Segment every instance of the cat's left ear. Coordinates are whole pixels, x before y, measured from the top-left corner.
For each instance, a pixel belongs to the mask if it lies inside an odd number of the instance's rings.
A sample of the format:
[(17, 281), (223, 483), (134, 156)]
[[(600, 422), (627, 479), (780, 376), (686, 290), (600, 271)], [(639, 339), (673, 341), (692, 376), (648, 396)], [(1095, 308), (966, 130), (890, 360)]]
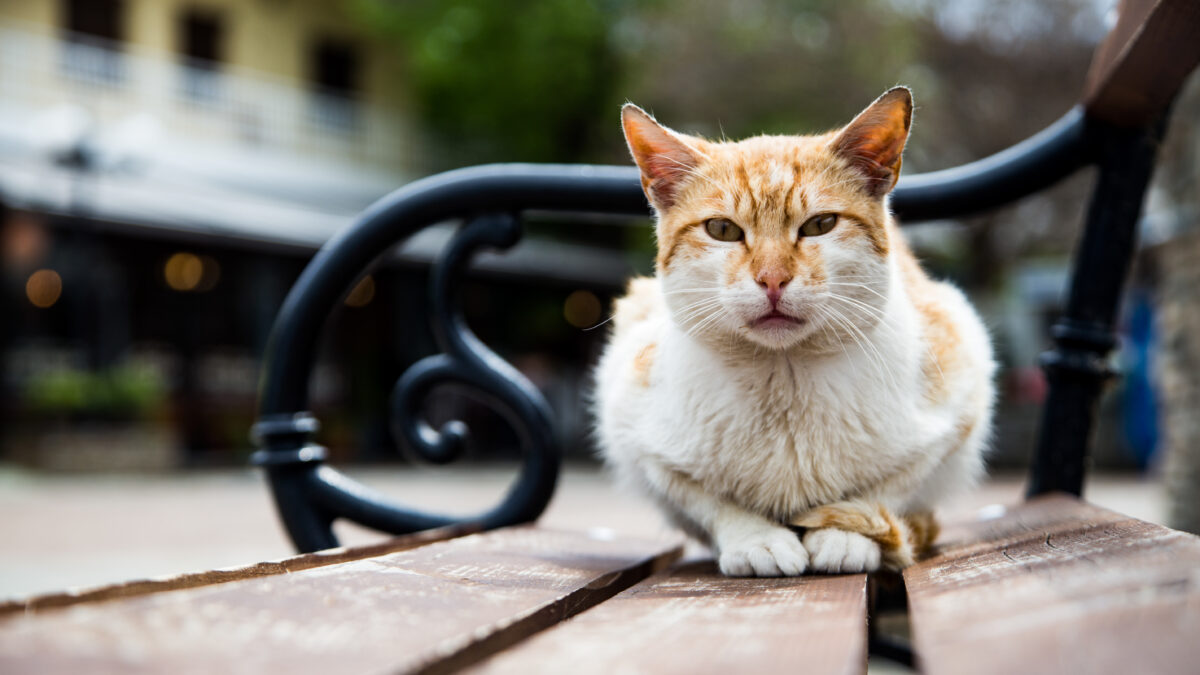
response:
[(905, 87), (895, 87), (882, 95), (839, 133), (832, 143), (833, 151), (848, 160), (867, 179), (867, 190), (874, 197), (881, 198), (893, 188), (899, 176), (902, 162), (902, 154), (911, 124), (912, 102), (911, 92)]

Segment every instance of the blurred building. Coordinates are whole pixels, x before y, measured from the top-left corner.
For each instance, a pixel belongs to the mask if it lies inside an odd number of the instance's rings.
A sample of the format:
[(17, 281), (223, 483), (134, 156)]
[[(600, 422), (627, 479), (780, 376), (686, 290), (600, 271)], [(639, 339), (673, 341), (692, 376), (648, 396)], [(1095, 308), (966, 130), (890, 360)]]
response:
[[(0, 0), (0, 253), (3, 257), (0, 406), (0, 456), (54, 469), (146, 468), (241, 461), (247, 452), (262, 351), (282, 298), (315, 250), (372, 201), (420, 174), (422, 151), (406, 118), (404, 77), (382, 43), (343, 4), (309, 0)], [(467, 309), (482, 334), (544, 385), (574, 439), (586, 433), (581, 392), (591, 352), (604, 333), (581, 334), (577, 327), (600, 322), (602, 293), (618, 287), (631, 270), (620, 227), (573, 225), (571, 239), (605, 243), (601, 248), (555, 241), (558, 226), (546, 226), (508, 256), (483, 256), (478, 266), (488, 283), (468, 285)], [(434, 349), (425, 326), (424, 268), (450, 236), (449, 224), (423, 232), (356, 287), (331, 325), (313, 389), (326, 441), (340, 458), (394, 457), (386, 416), (388, 390), (406, 366)], [(490, 446), (510, 449), (515, 440), (495, 415), (456, 397), (440, 397), (430, 408), (433, 419), (466, 415)]]
[[(366, 205), (411, 177), (412, 135), (406, 130), (401, 82), (365, 31), (335, 3), (306, 0), (207, 1), (157, 0), (1, 0), (0, 9), (0, 245), (3, 256), (3, 405), (7, 453), (47, 466), (169, 466), (183, 459), (204, 462), (208, 450), (242, 447), (253, 410), (259, 356), (278, 303), (312, 251)], [(328, 375), (324, 389), (336, 393), (337, 377)], [(373, 293), (366, 289), (355, 300), (365, 307)]]
[(318, 243), (355, 211), (407, 178), (405, 161), (415, 156), (404, 126), (401, 80), (384, 59), (375, 57), (374, 43), (333, 3), (305, 0), (187, 2), (178, 0), (3, 0), (0, 9), (0, 188), (10, 206), (61, 214), (84, 212), (95, 218), (284, 243)]

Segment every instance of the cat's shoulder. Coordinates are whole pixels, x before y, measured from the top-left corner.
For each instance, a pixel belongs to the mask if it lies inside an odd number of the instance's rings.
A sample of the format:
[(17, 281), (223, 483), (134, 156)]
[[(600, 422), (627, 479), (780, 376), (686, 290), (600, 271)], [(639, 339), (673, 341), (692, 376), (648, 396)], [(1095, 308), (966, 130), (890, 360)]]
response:
[(625, 295), (615, 300), (613, 321), (616, 333), (622, 333), (641, 323), (663, 315), (666, 309), (665, 303), (658, 279), (653, 277), (635, 277), (628, 282)]

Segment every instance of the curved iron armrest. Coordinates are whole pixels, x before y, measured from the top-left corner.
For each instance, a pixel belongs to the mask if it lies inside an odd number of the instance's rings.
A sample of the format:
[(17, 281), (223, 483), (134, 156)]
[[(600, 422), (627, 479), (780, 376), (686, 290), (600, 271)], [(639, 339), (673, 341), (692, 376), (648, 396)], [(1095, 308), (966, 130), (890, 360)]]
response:
[[(520, 238), (520, 215), (528, 210), (646, 216), (649, 211), (634, 167), (514, 164), (482, 166), (453, 171), (414, 182), (383, 198), (322, 248), (291, 289), (274, 324), (268, 346), (260, 397), (260, 419), (252, 432), (260, 448), (252, 460), (267, 471), (277, 508), (294, 543), (303, 552), (337, 546), (330, 524), (338, 517), (396, 534), (459, 523), (489, 528), (531, 521), (543, 511), (555, 488), (561, 455), (548, 405), (533, 385), (474, 336), (454, 305), (457, 283), (473, 253), (481, 247), (508, 248)], [(420, 419), (421, 400), (436, 383), (453, 382), (477, 389), (517, 432), (523, 452), (520, 474), (499, 506), (467, 519), (420, 512), (395, 503), (324, 465), (326, 450), (312, 442), (319, 423), (308, 411), (308, 386), (324, 321), (376, 257), (421, 229), (454, 217), (466, 222), (433, 266), (430, 291), (435, 340), (443, 353), (420, 360), (395, 385), (392, 409), (394, 432), (418, 453), (435, 462), (453, 461), (468, 430), (462, 422), (451, 422), (436, 430)], [(1092, 406), (1106, 371), (1104, 358), (1113, 343), (1112, 318), (1131, 254), (1134, 228), (1160, 129), (1122, 131), (1090, 119), (1076, 108), (1041, 133), (997, 155), (955, 169), (902, 178), (892, 197), (892, 208), (907, 222), (959, 216), (1001, 206), (1045, 188), (1088, 163), (1101, 164), (1097, 195), (1089, 212), (1089, 227), (1076, 262), (1076, 282), (1065, 320), (1055, 329), (1060, 351), (1048, 361), (1053, 393), (1032, 484), (1035, 491), (1064, 488), (1078, 493)], [(1095, 273), (1107, 278), (1094, 293)]]

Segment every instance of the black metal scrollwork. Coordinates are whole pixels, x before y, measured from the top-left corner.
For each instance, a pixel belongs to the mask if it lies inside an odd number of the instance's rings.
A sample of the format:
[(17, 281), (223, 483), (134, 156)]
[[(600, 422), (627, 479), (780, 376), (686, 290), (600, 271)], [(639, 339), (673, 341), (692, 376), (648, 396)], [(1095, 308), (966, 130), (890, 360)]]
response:
[(532, 520), (541, 513), (553, 492), (560, 456), (555, 447), (550, 411), (539, 391), (518, 371), (490, 350), (471, 332), (454, 302), (459, 280), (474, 250), (483, 246), (505, 249), (515, 244), (520, 237), (520, 221), (509, 214), (479, 217), (463, 227), (449, 244), (434, 268), (431, 290), (433, 336), (444, 353), (426, 357), (409, 368), (397, 382), (392, 397), (392, 433), (407, 446), (434, 463), (447, 463), (457, 458), (467, 438), (467, 426), (460, 421), (450, 421), (436, 431), (421, 417), (421, 404), (434, 386), (450, 382), (466, 385), (485, 398), (492, 408), (501, 413), (517, 434), (524, 454), (521, 474), (502, 504), (479, 519), (483, 527)]
[[(345, 517), (396, 534), (458, 523), (472, 523), (484, 529), (533, 520), (545, 509), (556, 483), (561, 454), (555, 444), (551, 414), (542, 394), (518, 371), (490, 350), (471, 332), (455, 304), (459, 280), (474, 252), (482, 247), (507, 248), (517, 243), (521, 234), (520, 220), (509, 214), (476, 217), (459, 230), (433, 266), (431, 290), (433, 333), (442, 353), (421, 359), (404, 373), (395, 386), (392, 405), (393, 432), (397, 439), (434, 463), (447, 463), (457, 458), (469, 431), (462, 421), (451, 421), (436, 431), (421, 417), (421, 403), (435, 386), (451, 382), (471, 387), (516, 430), (524, 456), (521, 472), (502, 503), (484, 514), (465, 519), (419, 513), (396, 505), (329, 468), (320, 466), (328, 453), (310, 440), (319, 428), (316, 418), (304, 413), (263, 418), (254, 428), (255, 439), (266, 448), (255, 455), (254, 462), (271, 472), (277, 499), (288, 503), (291, 511), (283, 516), (302, 551), (336, 546), (330, 526), (334, 517)], [(297, 520), (296, 491), (310, 498), (309, 516), (302, 525), (292, 524)]]
[[(639, 186), (626, 168), (506, 165), (460, 170), (418, 181), (384, 198), (321, 249), (291, 289), (275, 322), (267, 350), (260, 399), (260, 417), (252, 433), (260, 448), (251, 461), (265, 468), (280, 517), (298, 550), (311, 551), (337, 546), (331, 523), (341, 517), (381, 531), (398, 534), (454, 524), (473, 525), (484, 529), (531, 521), (543, 511), (556, 485), (560, 459), (548, 406), (536, 388), (474, 336), (453, 304), (457, 284), (472, 254), (481, 247), (508, 248), (520, 238), (520, 223), (515, 214), (526, 208), (644, 216), (648, 210)], [(320, 425), (307, 410), (309, 381), (323, 322), (371, 262), (392, 246), (430, 224), (470, 214), (490, 214), (471, 218), (459, 231), (434, 266), (431, 286), (434, 334), (442, 353), (423, 359), (409, 369), (395, 385), (392, 413), (394, 433), (421, 456), (439, 463), (454, 460), (468, 433), (462, 422), (450, 422), (437, 431), (421, 418), (420, 405), (433, 386), (448, 382), (464, 385), (481, 395), (517, 433), (523, 455), (520, 473), (501, 503), (476, 517), (460, 518), (426, 513), (400, 505), (323, 464), (328, 453), (313, 441)]]

